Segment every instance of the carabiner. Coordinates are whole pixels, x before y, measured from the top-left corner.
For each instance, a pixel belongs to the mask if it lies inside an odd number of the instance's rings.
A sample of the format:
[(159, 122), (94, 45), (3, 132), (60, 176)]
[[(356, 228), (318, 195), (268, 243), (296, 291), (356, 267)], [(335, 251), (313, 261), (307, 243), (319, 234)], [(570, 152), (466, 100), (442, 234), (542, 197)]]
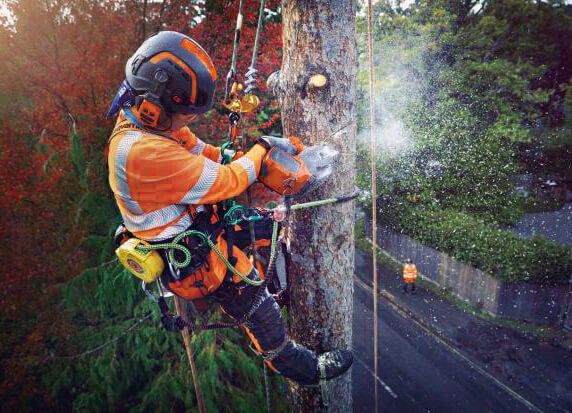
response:
[(149, 298), (156, 303), (158, 303), (159, 299), (159, 297), (152, 292), (148, 287), (149, 287), (149, 284), (144, 281), (142, 281), (142, 285), (141, 285), (144, 292), (147, 296)]

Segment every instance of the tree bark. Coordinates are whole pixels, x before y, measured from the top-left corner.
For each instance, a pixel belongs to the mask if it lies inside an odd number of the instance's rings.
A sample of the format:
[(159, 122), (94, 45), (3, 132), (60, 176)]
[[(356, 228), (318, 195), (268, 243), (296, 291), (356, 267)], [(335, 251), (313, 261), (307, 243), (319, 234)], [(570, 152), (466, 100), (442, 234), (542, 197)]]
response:
[[(341, 156), (334, 173), (323, 186), (309, 195), (307, 200), (328, 198), (353, 192), (355, 177), (356, 79), (357, 67), (355, 23), (356, 5), (354, 0), (282, 0), (283, 60), (281, 71), (275, 77), (276, 84), (273, 88), (281, 102), (282, 120), (285, 134), (298, 136), (308, 145), (325, 143), (340, 151)], [(338, 348), (351, 348), (354, 258), (354, 206), (352, 202), (333, 206), (325, 206), (297, 211), (294, 216), (292, 248), (292, 259), (289, 263), (289, 334), (296, 341), (320, 353)], [(298, 411), (332, 411), (347, 412), (352, 410), (351, 377), (349, 373), (340, 378), (330, 381), (324, 390), (325, 401), (320, 388), (301, 387), (291, 383), (293, 401)], [(322, 77), (315, 77), (318, 73), (326, 77), (325, 86)]]

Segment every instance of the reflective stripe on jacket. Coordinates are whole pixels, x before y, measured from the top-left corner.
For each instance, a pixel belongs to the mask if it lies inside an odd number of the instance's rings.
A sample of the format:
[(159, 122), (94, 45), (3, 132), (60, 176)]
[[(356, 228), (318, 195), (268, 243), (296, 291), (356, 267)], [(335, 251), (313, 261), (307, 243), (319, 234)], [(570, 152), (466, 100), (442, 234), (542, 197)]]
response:
[(415, 264), (405, 264), (403, 268), (403, 278), (405, 282), (413, 282), (416, 280), (417, 276), (417, 269)]
[(255, 181), (260, 170), (261, 162), (266, 151), (261, 145), (255, 145), (247, 154), (227, 165), (220, 165), (220, 149), (204, 143), (193, 134), (186, 126), (170, 137), (155, 134), (151, 131), (127, 126), (123, 112), (119, 117), (108, 147), (109, 182), (127, 229), (140, 239), (157, 241), (171, 238), (188, 228), (191, 224), (190, 205), (203, 204), (213, 204), (225, 199), (236, 197)]

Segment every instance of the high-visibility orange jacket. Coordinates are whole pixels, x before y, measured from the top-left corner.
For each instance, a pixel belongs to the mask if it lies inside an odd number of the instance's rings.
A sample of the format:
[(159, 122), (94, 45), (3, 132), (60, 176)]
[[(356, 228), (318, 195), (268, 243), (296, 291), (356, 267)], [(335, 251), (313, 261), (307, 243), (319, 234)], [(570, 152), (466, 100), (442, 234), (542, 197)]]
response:
[(214, 204), (222, 200), (236, 197), (255, 181), (260, 169), (262, 159), (267, 151), (260, 145), (255, 145), (247, 154), (227, 165), (220, 165), (220, 149), (204, 143), (199, 139), (186, 126), (170, 137), (159, 135), (147, 130), (129, 127), (133, 115), (121, 113), (109, 143), (108, 151), (109, 181), (127, 229), (140, 239), (158, 241), (173, 237), (188, 228), (191, 224), (190, 205)]
[[(129, 112), (122, 112), (109, 141), (108, 150), (109, 182), (127, 229), (138, 238), (150, 241), (160, 241), (173, 237), (187, 229), (192, 223), (192, 218), (199, 204), (214, 204), (222, 200), (235, 197), (241, 193), (257, 179), (266, 149), (260, 145), (255, 145), (247, 154), (227, 165), (220, 165), (221, 156), (220, 149), (202, 142), (186, 126), (171, 136), (164, 136), (137, 127), (137, 119)], [(195, 274), (205, 282), (203, 288), (195, 285), (195, 276), (190, 276), (181, 281), (169, 283), (169, 288), (185, 299), (193, 300), (214, 292), (221, 284), (228, 269), (212, 249), (207, 258), (208, 270), (201, 270)], [(233, 245), (233, 254), (237, 261), (234, 267), (243, 274), (249, 274), (253, 266), (241, 250)], [(220, 235), (216, 242), (217, 248), (227, 258), (227, 243)], [(240, 282), (239, 278), (235, 276), (233, 281)]]
[(410, 265), (406, 263), (403, 268), (403, 278), (404, 282), (408, 283), (412, 283), (416, 281), (418, 273), (417, 269), (415, 264), (411, 263)]

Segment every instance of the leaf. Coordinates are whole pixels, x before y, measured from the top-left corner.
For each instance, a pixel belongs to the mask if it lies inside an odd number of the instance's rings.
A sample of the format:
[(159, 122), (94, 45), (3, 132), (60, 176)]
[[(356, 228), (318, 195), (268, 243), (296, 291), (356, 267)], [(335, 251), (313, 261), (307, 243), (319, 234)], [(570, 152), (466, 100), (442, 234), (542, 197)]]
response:
[(58, 155), (57, 153), (53, 153), (44, 163), (43, 168), (43, 173), (46, 174), (47, 174), (50, 164), (55, 161), (58, 160)]

